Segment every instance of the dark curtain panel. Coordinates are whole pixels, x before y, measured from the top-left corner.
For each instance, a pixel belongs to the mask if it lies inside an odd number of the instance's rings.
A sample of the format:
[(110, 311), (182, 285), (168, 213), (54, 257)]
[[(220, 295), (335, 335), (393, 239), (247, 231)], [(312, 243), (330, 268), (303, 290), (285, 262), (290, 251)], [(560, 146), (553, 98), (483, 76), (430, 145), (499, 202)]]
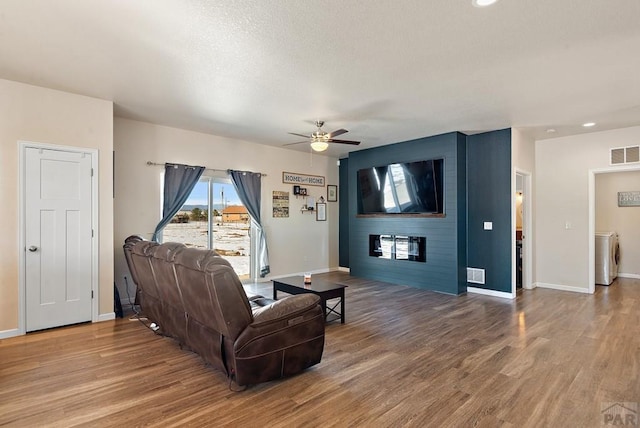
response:
[(158, 242), (158, 235), (180, 209), (188, 198), (191, 192), (197, 183), (205, 169), (204, 167), (183, 165), (179, 164), (165, 164), (164, 190), (163, 217), (156, 227), (151, 240)]
[(268, 257), (268, 253), (265, 233), (261, 223), (261, 173), (257, 173), (242, 171), (228, 170), (239, 197), (244, 206), (246, 207), (249, 213), (258, 226), (258, 260), (260, 272), (260, 276), (263, 277), (270, 273), (270, 269)]

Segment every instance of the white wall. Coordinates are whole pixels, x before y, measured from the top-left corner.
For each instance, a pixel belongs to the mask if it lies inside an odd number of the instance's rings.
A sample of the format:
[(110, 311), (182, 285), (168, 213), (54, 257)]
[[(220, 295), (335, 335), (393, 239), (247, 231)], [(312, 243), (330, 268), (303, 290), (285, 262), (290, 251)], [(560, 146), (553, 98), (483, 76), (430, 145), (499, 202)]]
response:
[[(322, 271), (338, 267), (338, 202), (327, 203), (327, 221), (317, 222), (314, 214), (299, 212), (304, 200), (295, 198), (292, 194), (292, 185), (282, 183), (282, 171), (324, 176), (327, 184), (338, 184), (338, 170), (336, 158), (273, 147), (201, 133), (125, 119), (116, 118), (114, 122), (115, 170), (116, 179), (114, 248), (116, 265), (115, 276), (122, 298), (126, 297), (123, 275), (127, 275), (130, 287), (130, 296), (134, 293), (122, 251), (122, 245), (128, 235), (138, 234), (149, 240), (160, 217), (161, 175), (163, 167), (145, 165), (147, 161), (162, 163), (169, 162), (204, 166), (208, 168), (246, 170), (265, 173), (262, 184), (262, 218), (267, 236), (270, 260), (271, 273), (267, 278), (308, 271)], [(272, 194), (274, 190), (290, 192), (290, 218), (272, 218)], [(317, 199), (322, 195), (326, 200), (326, 187), (307, 186), (310, 195)]]
[(607, 173), (596, 174), (595, 179), (596, 213), (596, 231), (614, 231), (618, 233), (621, 251), (619, 270), (619, 275), (640, 278), (640, 239), (640, 207), (618, 207), (617, 198), (617, 193), (623, 191), (640, 191), (640, 171), (629, 171), (625, 172)]
[(20, 83), (0, 79), (0, 198), (3, 202), (0, 212), (0, 249), (2, 256), (0, 267), (0, 332), (17, 329), (19, 304), (19, 188), (19, 159), (18, 140), (97, 149), (99, 158), (99, 273), (99, 315), (113, 314), (113, 210), (112, 187), (113, 109), (111, 102)]
[(637, 145), (640, 140), (640, 126), (620, 129), (538, 141), (535, 147), (536, 174), (535, 179), (535, 204), (536, 278), (538, 286), (546, 286), (582, 292), (589, 292), (589, 251), (590, 241), (594, 239), (589, 233), (589, 170), (612, 168), (609, 164), (609, 148)]
[[(517, 209), (522, 209), (522, 203), (528, 204), (529, 223), (525, 225), (531, 229), (527, 231), (529, 237), (525, 236), (523, 243), (523, 261), (525, 262), (530, 259), (525, 257), (526, 253), (530, 254), (531, 266), (524, 266), (523, 284), (527, 287), (535, 283), (536, 279), (535, 273), (536, 260), (535, 253), (536, 243), (534, 231), (535, 229), (535, 202), (534, 181), (536, 172), (535, 155), (535, 140), (523, 130), (512, 128), (512, 144), (513, 190), (514, 202), (512, 206), (518, 205)], [(529, 194), (524, 194), (524, 199), (517, 203), (515, 193), (517, 189), (515, 174), (517, 170), (531, 174), (531, 188)], [(517, 213), (514, 212), (514, 224), (517, 224)]]

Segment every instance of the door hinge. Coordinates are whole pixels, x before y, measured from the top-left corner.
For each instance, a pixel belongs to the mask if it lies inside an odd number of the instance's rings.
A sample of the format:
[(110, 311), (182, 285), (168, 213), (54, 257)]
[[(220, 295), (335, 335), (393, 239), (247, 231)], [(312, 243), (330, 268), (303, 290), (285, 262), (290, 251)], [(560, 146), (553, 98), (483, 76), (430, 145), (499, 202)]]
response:
[(91, 299), (95, 298), (94, 297), (94, 292), (92, 289), (91, 294)]
[(94, 174), (94, 170), (92, 167), (91, 169), (91, 176), (92, 178)]
[(94, 231), (92, 228), (91, 232), (91, 236), (93, 239), (94, 235)]

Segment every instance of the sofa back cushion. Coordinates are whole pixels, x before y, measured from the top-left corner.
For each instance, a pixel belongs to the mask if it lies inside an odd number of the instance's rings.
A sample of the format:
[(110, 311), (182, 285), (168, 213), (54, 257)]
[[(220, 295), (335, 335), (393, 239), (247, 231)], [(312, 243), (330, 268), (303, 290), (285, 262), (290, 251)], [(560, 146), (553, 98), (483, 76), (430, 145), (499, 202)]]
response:
[(156, 284), (156, 280), (155, 273), (150, 260), (153, 249), (159, 245), (154, 242), (144, 241), (140, 241), (131, 246), (125, 245), (125, 254), (130, 253), (126, 260), (130, 263), (130, 270), (138, 286), (140, 302), (144, 315), (151, 321), (159, 325), (162, 330), (163, 311), (162, 302)]
[(131, 258), (135, 268), (136, 275), (138, 280), (138, 284), (145, 294), (156, 299), (160, 299), (156, 284), (155, 274), (150, 261), (151, 255), (154, 249), (159, 244), (149, 241), (143, 241), (136, 244), (132, 249)]
[(127, 238), (123, 247), (126, 261), (132, 280), (137, 287), (139, 282), (135, 265), (132, 259), (132, 252), (133, 248), (138, 242), (142, 242), (143, 238), (136, 235), (132, 235)]
[(155, 246), (151, 252), (150, 262), (155, 275), (157, 291), (163, 306), (163, 315), (162, 326), (167, 334), (174, 337), (182, 343), (186, 337), (187, 322), (186, 313), (180, 286), (177, 280), (173, 263), (176, 255), (181, 251), (187, 248), (181, 243), (170, 242)]
[(246, 294), (236, 273), (227, 261), (222, 258), (214, 251), (187, 248), (177, 253), (174, 262), (177, 280), (180, 285), (186, 310), (190, 318), (233, 341), (253, 320), (251, 309)]

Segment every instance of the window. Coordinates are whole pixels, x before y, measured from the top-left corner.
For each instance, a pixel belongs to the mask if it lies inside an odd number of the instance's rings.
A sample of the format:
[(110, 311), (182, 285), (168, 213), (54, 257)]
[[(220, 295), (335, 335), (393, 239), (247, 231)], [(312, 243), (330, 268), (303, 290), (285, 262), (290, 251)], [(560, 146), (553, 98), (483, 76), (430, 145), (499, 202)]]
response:
[(164, 229), (162, 235), (162, 241), (167, 242), (179, 242), (184, 244), (188, 247), (213, 249), (229, 262), (237, 274), (242, 279), (251, 279), (255, 277), (254, 270), (254, 264), (251, 256), (253, 245), (251, 237), (258, 235), (253, 232), (254, 227), (253, 222), (247, 210), (241, 202), (229, 178), (203, 176), (196, 185), (182, 208)]

